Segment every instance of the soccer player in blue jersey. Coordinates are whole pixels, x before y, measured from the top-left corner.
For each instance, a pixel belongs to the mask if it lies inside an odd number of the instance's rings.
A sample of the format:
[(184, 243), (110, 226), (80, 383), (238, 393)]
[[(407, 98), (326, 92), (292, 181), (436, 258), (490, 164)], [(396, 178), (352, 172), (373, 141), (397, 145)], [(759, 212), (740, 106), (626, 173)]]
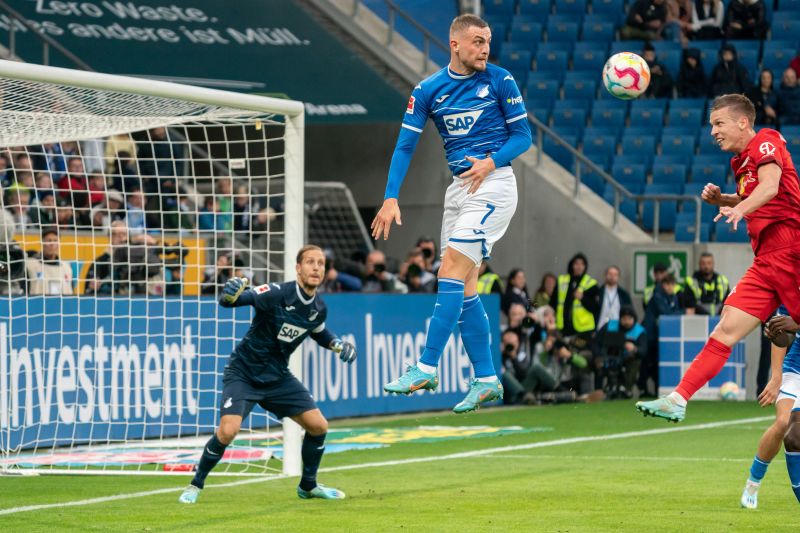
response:
[[(764, 433), (760, 441), (757, 453), (750, 468), (750, 473), (740, 500), (742, 507), (753, 509), (757, 508), (758, 503), (757, 499), (761, 481), (765, 475), (771, 460), (778, 454), (788, 429), (790, 415), (795, 402), (800, 396), (800, 342), (794, 341), (788, 351), (785, 346), (772, 345), (772, 377), (758, 399), (762, 407), (775, 403), (776, 409), (776, 420)], [(778, 311), (779, 316), (789, 315), (783, 306)]]
[(437, 365), (448, 339), (457, 322), (460, 326), (462, 340), (473, 366), (475, 378), (465, 399), (453, 408), (458, 413), (473, 411), (483, 403), (502, 397), (502, 388), (492, 362), (488, 318), (477, 294), (478, 269), (483, 259), (488, 259), (493, 246), (506, 231), (517, 205), (516, 180), (510, 164), (512, 160), (527, 150), (531, 144), (531, 134), (524, 102), (513, 76), (506, 70), (488, 63), (491, 31), (486, 22), (474, 15), (461, 15), (452, 22), (450, 29), (450, 64), (418, 84), (411, 94), (390, 166), (384, 201), (371, 226), (373, 238), (388, 238), (392, 222), (402, 224), (398, 201), (399, 191), (420, 135), (428, 118), (432, 119), (443, 140), (449, 167), (454, 177), (445, 195), (441, 237), (442, 260), (439, 272), (438, 295), (430, 323), (424, 350), (419, 361), (396, 380), (383, 386), (387, 392), (407, 394), (420, 389), (435, 390), (438, 385)]
[(334, 336), (325, 326), (327, 308), (315, 292), (324, 279), (325, 257), (319, 246), (306, 245), (298, 252), (296, 265), (297, 281), (247, 288), (247, 279), (233, 278), (225, 285), (219, 303), (224, 307), (254, 306), (256, 310), (251, 326), (243, 339), (236, 347), (224, 371), (219, 428), (206, 444), (192, 481), (179, 498), (181, 503), (196, 503), (209, 473), (223, 457), (226, 448), (235, 438), (243, 421), (257, 404), (279, 417), (289, 417), (306, 430), (301, 449), (303, 470), (297, 493), (300, 498), (344, 499), (343, 491), (317, 484), (316, 476), (323, 453), (328, 424), (307, 389), (288, 369), (289, 357), (308, 335), (319, 344), (336, 352), (343, 361), (351, 364), (356, 358), (355, 346)]

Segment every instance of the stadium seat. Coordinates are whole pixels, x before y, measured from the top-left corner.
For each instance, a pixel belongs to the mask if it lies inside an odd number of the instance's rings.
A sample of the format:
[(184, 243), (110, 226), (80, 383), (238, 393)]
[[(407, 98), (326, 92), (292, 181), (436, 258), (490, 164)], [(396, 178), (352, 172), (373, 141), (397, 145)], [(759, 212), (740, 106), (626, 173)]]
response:
[(614, 39), (615, 31), (615, 24), (610, 21), (591, 20), (585, 19), (583, 25), (581, 35), (583, 41), (590, 42), (608, 43)]
[(797, 39), (797, 36), (800, 35), (800, 19), (781, 17), (775, 17), (771, 26), (771, 35), (773, 40), (792, 40)]
[(651, 155), (655, 153), (656, 139), (654, 136), (626, 136), (626, 132), (624, 132), (621, 144), (622, 154), (634, 154)]
[(639, 136), (650, 137), (654, 137), (657, 145), (660, 140), (662, 130), (661, 126), (629, 126), (622, 131), (622, 135), (625, 137), (635, 137)]
[(606, 108), (598, 107), (600, 101), (596, 101), (591, 113), (591, 124), (594, 126), (623, 128), (625, 122), (625, 108)]
[(519, 14), (530, 17), (543, 21), (547, 19), (551, 11), (552, 0), (519, 0)]
[(562, 109), (580, 109), (585, 111), (588, 115), (591, 110), (593, 100), (589, 99), (563, 99), (555, 101), (555, 108)]
[(592, 15), (604, 15), (613, 18), (618, 25), (620, 23), (625, 15), (624, 0), (592, 0)]
[[(635, 223), (638, 217), (638, 207), (636, 201), (632, 199), (628, 199), (623, 196), (620, 199), (620, 213), (631, 221)], [(607, 186), (604, 191), (603, 198), (612, 206), (614, 202), (614, 190), (612, 186)], [(639, 191), (633, 191), (629, 189), (628, 191), (634, 194), (639, 194)]]
[(693, 138), (696, 145), (697, 136), (701, 128), (699, 125), (688, 125), (690, 124), (683, 125), (679, 123), (678, 125), (673, 125), (671, 124), (664, 127), (662, 131), (662, 137), (668, 135), (678, 135), (689, 136)]
[(747, 73), (751, 82), (755, 82), (759, 73), (758, 62), (758, 51), (754, 49), (746, 49), (744, 50), (738, 51), (738, 61), (747, 71)]
[[(630, 123), (639, 127), (658, 127), (660, 131), (663, 126), (664, 118), (664, 113), (662, 109), (654, 108), (638, 108), (632, 105), (630, 116)], [(636, 100), (633, 104), (637, 104)]]
[[(585, 134), (584, 144), (586, 144), (586, 139), (591, 139), (595, 137), (603, 137), (605, 136), (612, 137), (615, 143), (617, 143), (620, 137), (621, 132), (621, 128), (616, 126), (593, 126), (595, 125), (585, 128), (584, 136)], [(594, 106), (597, 106), (596, 101)]]
[(570, 15), (581, 18), (586, 11), (587, 4), (587, 0), (557, 0), (554, 4), (556, 14), (561, 15)]
[(772, 71), (775, 78), (780, 78), (782, 73), (789, 65), (796, 54), (796, 47), (774, 48), (767, 48), (765, 45), (762, 62), (762, 69), (767, 69)]
[(656, 52), (657, 61), (661, 63), (670, 75), (673, 80), (677, 80), (681, 62), (682, 52), (681, 50), (667, 49)]
[(600, 79), (600, 74), (607, 59), (607, 53), (603, 50), (578, 50), (576, 49), (573, 55), (573, 68), (576, 70), (594, 71), (594, 75), (595, 79)]
[(527, 49), (533, 53), (542, 39), (543, 27), (541, 23), (530, 21), (532, 20), (515, 17), (512, 22), (509, 37), (509, 43), (517, 45), (525, 45)]
[(501, 53), (500, 58), (500, 65), (505, 68), (511, 71), (528, 71), (531, 67), (531, 52), (517, 51), (504, 49)]
[(504, 19), (507, 23), (513, 14), (515, 7), (516, 0), (483, 0), (484, 12), (484, 16), (489, 18)]
[(598, 134), (594, 128), (587, 128), (584, 130), (583, 149), (586, 152), (594, 152), (601, 151), (610, 155), (615, 154), (617, 141), (616, 136), (611, 134)]
[(599, 174), (583, 166), (580, 177), (581, 182), (598, 195), (602, 196), (603, 191), (606, 183), (603, 177)]
[[(694, 220), (690, 222), (682, 221), (676, 221), (675, 230), (675, 241), (680, 242), (689, 243), (694, 242), (696, 233), (696, 224)], [(709, 242), (710, 238), (710, 224), (701, 222), (700, 227), (700, 242)], [(682, 213), (678, 213), (679, 217)]]
[(638, 109), (657, 109), (663, 112), (666, 110), (667, 105), (669, 101), (668, 99), (636, 99), (631, 102), (631, 110)]
[(716, 153), (708, 154), (699, 154), (694, 156), (694, 164), (707, 165), (721, 165), (725, 167), (727, 172), (730, 167), (730, 154), (720, 151)]
[(564, 79), (565, 82), (570, 81), (584, 81), (582, 82), (590, 81), (596, 84), (599, 79), (597, 74), (597, 70), (578, 70), (574, 69), (569, 71), (565, 72)]
[(552, 21), (552, 15), (547, 23), (547, 38), (548, 42), (554, 42), (558, 41), (573, 42), (577, 40), (579, 27), (577, 23), (573, 22), (564, 22)]
[(698, 107), (693, 108), (680, 106), (676, 107), (673, 100), (668, 113), (667, 120), (669, 125), (677, 125), (681, 126), (694, 127), (695, 132), (700, 128), (701, 120), (703, 117), (703, 109)]
[[(597, 147), (589, 146), (588, 148), (584, 147), (583, 153), (585, 157), (604, 170), (604, 171), (609, 172), (611, 167), (610, 167), (613, 156), (613, 151), (605, 147)], [(586, 171), (590, 170), (587, 166)]]
[(736, 230), (734, 231), (732, 225), (727, 223), (723, 219), (718, 221), (714, 225), (715, 242), (728, 243), (749, 243), (750, 240), (746, 230), (746, 224), (744, 220), (740, 221)]
[(687, 167), (683, 164), (676, 164), (654, 163), (652, 171), (653, 180), (652, 180), (653, 184), (682, 184), (686, 182), (687, 173), (686, 171)]
[(554, 80), (542, 81), (533, 81), (529, 79), (526, 88), (527, 102), (531, 104), (540, 105), (540, 104), (546, 107), (550, 106), (554, 100), (558, 97), (559, 86), (558, 82)]
[(692, 109), (699, 109), (702, 115), (705, 110), (706, 100), (705, 98), (675, 98), (670, 101), (670, 109), (681, 109), (685, 108)]
[[(574, 157), (568, 149), (558, 143), (552, 138), (550, 136), (546, 136), (543, 142), (543, 151), (556, 162), (567, 170), (572, 172), (574, 161)], [(577, 145), (577, 138), (569, 136), (562, 136), (563, 140), (572, 146)]]
[[(659, 201), (659, 231), (674, 231), (677, 208), (677, 201), (671, 200)], [(648, 195), (653, 194), (681, 194), (682, 189), (681, 184), (668, 184), (662, 183), (646, 185), (644, 189), (644, 194)], [(649, 200), (642, 202), (642, 225), (645, 230), (650, 231), (654, 229), (655, 210), (654, 201)]]
[(572, 80), (566, 79), (563, 85), (563, 94), (565, 99), (585, 99), (593, 101), (596, 93), (596, 81), (580, 80)]
[(720, 149), (714, 138), (710, 134), (710, 127), (704, 127), (698, 138), (698, 154), (716, 154), (720, 153)]
[(543, 42), (538, 45), (537, 51), (540, 51), (544, 53), (553, 52), (557, 52), (561, 51), (565, 52), (569, 58), (572, 55), (574, 46), (574, 42), (570, 41), (555, 41), (553, 42)]
[(646, 178), (645, 165), (641, 164), (624, 164), (613, 162), (611, 174), (616, 181), (623, 182), (630, 182), (642, 184), (646, 183)]
[(550, 113), (551, 108), (548, 106), (544, 107), (538, 102), (530, 105), (526, 103), (526, 110), (530, 113), (534, 115), (537, 119), (545, 125), (549, 125), (549, 121)]
[(662, 135), (661, 142), (661, 150), (662, 154), (669, 154), (680, 155), (690, 157), (694, 155), (695, 149), (695, 136), (673, 135)]
[(563, 126), (569, 126), (580, 129), (576, 134), (579, 140), (582, 136), (583, 130), (586, 120), (586, 111), (582, 109), (571, 107), (563, 107), (555, 106), (551, 115), (552, 122), (554, 127)]
[(633, 52), (640, 55), (644, 45), (644, 41), (640, 40), (628, 40), (624, 41), (614, 41), (611, 43), (610, 56), (620, 52)]
[(536, 70), (542, 72), (556, 72), (560, 73), (567, 70), (568, 61), (568, 57), (567, 53), (562, 51), (548, 52), (544, 53), (540, 51), (537, 51), (536, 56)]
[(721, 184), (725, 182), (728, 174), (728, 169), (726, 166), (718, 164), (706, 164), (694, 162), (691, 167), (690, 181), (693, 183), (699, 183), (703, 184), (710, 183)]
[(583, 128), (581, 126), (573, 124), (563, 124), (556, 121), (555, 116), (555, 109), (551, 115), (551, 120), (554, 124), (551, 128), (559, 137), (570, 137), (575, 138), (576, 144), (573, 146), (577, 148), (579, 143), (580, 143), (583, 132)]

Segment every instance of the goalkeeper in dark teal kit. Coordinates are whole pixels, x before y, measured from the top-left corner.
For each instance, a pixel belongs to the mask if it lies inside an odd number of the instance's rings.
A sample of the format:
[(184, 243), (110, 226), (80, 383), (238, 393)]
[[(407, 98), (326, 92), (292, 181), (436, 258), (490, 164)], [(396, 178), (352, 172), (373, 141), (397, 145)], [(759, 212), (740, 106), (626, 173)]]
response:
[(290, 417), (306, 430), (302, 446), (303, 473), (297, 492), (300, 498), (344, 499), (345, 495), (341, 490), (316, 484), (316, 476), (323, 453), (328, 424), (307, 389), (288, 369), (289, 357), (306, 337), (310, 336), (319, 344), (336, 352), (343, 361), (352, 364), (357, 354), (353, 345), (338, 338), (325, 327), (327, 308), (315, 292), (324, 279), (325, 257), (319, 246), (306, 245), (297, 253), (297, 281), (247, 288), (247, 279), (233, 278), (224, 287), (220, 302), (223, 307), (237, 307), (250, 305), (256, 308), (256, 314), (245, 337), (236, 347), (224, 371), (221, 416), (218, 429), (205, 446), (194, 478), (178, 500), (183, 503), (195, 503), (209, 473), (224, 455), (225, 449), (235, 438), (243, 421), (257, 404), (279, 417)]

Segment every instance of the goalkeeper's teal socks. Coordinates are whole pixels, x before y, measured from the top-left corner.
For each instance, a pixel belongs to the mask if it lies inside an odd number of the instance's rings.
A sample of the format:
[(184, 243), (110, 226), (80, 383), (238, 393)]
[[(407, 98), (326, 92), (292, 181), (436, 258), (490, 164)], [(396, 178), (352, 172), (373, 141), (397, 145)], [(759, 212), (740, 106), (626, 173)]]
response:
[(317, 436), (306, 433), (302, 444), (301, 453), (303, 464), (302, 477), (298, 486), (305, 491), (310, 491), (317, 486), (316, 476), (324, 451), (324, 445), (326, 434), (318, 435)]
[(438, 294), (432, 317), (430, 322), (424, 350), (419, 362), (428, 367), (436, 368), (442, 353), (461, 313), (464, 300), (464, 281), (450, 278), (439, 278), (438, 283)]
[(492, 360), (490, 341), (490, 330), (488, 318), (478, 294), (464, 299), (459, 325), (463, 344), (473, 366), (475, 377), (479, 380), (483, 378), (496, 377), (496, 372)]
[(203, 453), (197, 467), (194, 479), (191, 482), (191, 484), (201, 489), (204, 487), (204, 482), (207, 476), (222, 458), (227, 446), (217, 439), (216, 433), (209, 440), (204, 448)]

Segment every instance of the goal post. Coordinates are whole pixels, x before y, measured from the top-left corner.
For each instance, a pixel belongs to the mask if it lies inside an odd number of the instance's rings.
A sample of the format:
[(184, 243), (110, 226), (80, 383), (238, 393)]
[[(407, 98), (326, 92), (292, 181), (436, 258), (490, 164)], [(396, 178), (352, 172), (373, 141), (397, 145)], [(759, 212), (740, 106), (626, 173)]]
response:
[[(200, 448), (218, 420), (223, 362), (248, 328), (252, 309), (222, 310), (216, 303), (223, 273), (245, 272), (259, 283), (295, 279), (295, 253), (304, 243), (304, 107), (301, 102), (145, 79), (4, 61), (0, 61), (0, 178), (4, 179), (0, 240), (0, 469), (79, 473), (185, 473), (188, 449)], [(301, 428), (285, 419), (282, 434), (261, 414), (247, 427), (253, 446), (235, 444), (228, 473), (299, 475)], [(296, 353), (289, 362), (292, 373), (302, 377), (302, 358)], [(276, 439), (282, 440), (282, 462), (274, 462)], [(103, 146), (103, 153), (91, 153), (90, 146)], [(53, 270), (65, 279), (47, 277)]]

